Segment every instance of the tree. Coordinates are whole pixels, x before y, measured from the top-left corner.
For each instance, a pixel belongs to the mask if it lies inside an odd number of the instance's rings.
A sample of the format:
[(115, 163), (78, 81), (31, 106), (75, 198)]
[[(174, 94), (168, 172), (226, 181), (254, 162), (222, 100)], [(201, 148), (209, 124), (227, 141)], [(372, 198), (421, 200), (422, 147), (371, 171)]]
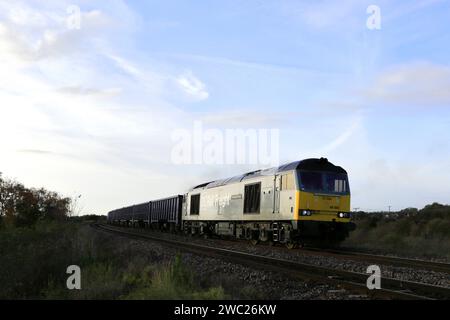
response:
[(30, 189), (19, 183), (13, 180), (5, 179), (0, 175), (0, 222), (3, 224), (11, 224), (17, 226), (31, 226), (39, 220), (61, 220), (66, 218), (69, 214), (71, 202), (70, 198), (60, 196), (58, 193), (45, 190), (44, 188), (36, 189)]

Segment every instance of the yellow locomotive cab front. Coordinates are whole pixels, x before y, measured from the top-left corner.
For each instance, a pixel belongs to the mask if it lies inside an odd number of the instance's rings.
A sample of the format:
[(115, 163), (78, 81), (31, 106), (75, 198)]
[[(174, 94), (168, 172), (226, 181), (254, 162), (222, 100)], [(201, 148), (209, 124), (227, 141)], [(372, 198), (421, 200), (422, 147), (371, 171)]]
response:
[(327, 159), (322, 158), (308, 166), (308, 163), (297, 169), (297, 188), (295, 198), (296, 207), (294, 218), (297, 224), (300, 237), (304, 237), (322, 235), (318, 238), (325, 238), (329, 237), (338, 240), (344, 239), (348, 234), (348, 232), (354, 229), (354, 225), (350, 220), (350, 192), (347, 173), (343, 168), (335, 166), (328, 162)]
[(350, 195), (321, 194), (312, 192), (296, 191), (296, 202), (298, 207), (296, 220), (315, 221), (323, 221), (350, 222)]

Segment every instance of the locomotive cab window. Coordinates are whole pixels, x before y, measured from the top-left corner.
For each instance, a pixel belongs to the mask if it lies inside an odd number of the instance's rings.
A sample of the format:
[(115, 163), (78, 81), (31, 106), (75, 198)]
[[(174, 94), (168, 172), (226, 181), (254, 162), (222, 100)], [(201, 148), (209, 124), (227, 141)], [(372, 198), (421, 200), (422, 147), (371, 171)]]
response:
[(191, 195), (190, 208), (190, 215), (199, 215), (200, 203), (200, 194), (195, 194), (197, 195)]
[(260, 211), (260, 201), (261, 187), (261, 183), (257, 183), (253, 184), (245, 185), (244, 196), (244, 213), (259, 213)]
[(347, 176), (342, 174), (338, 174), (330, 173), (326, 175), (325, 179), (327, 190), (330, 191), (338, 193), (345, 193), (348, 191), (347, 184)]
[(313, 192), (337, 193), (341, 194), (345, 194), (349, 193), (348, 181), (347, 174), (342, 173), (328, 172), (306, 171), (300, 171), (301, 190)]

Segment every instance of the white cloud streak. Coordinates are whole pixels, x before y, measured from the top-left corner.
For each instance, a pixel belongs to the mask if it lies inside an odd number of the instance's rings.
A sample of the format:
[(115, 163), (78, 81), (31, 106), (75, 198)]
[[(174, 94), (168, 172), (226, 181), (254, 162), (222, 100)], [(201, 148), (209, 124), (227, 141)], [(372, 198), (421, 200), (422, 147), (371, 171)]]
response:
[(376, 102), (383, 102), (403, 106), (419, 105), (428, 106), (439, 105), (447, 107), (450, 102), (450, 67), (444, 65), (440, 65), (424, 62), (412, 63), (405, 65), (396, 66), (380, 73), (371, 87), (368, 88), (365, 92), (366, 97)]
[(177, 77), (176, 81), (179, 86), (187, 96), (197, 101), (205, 100), (209, 97), (209, 93), (207, 92), (205, 84), (198, 79), (190, 70)]

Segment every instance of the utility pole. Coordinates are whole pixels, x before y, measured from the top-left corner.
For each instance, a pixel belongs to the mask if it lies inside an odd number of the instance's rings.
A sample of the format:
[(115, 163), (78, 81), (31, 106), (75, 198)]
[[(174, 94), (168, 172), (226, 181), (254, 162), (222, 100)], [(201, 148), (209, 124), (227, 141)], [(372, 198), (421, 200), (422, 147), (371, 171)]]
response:
[(391, 205), (389, 205), (388, 208), (389, 214), (391, 211)]

